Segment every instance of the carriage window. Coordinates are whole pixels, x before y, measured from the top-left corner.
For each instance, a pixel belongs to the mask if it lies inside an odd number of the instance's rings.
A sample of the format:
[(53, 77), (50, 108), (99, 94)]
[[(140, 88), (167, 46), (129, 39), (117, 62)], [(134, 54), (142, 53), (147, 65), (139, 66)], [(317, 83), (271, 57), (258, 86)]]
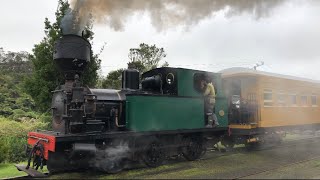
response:
[(312, 106), (317, 106), (317, 96), (316, 95), (312, 95), (311, 98), (311, 102)]
[(291, 106), (296, 106), (297, 104), (297, 99), (296, 95), (289, 95), (290, 103)]
[(301, 96), (301, 106), (302, 106), (306, 107), (308, 104), (307, 98), (308, 100), (307, 96)]
[(286, 106), (286, 94), (283, 93), (279, 93), (277, 97), (279, 107), (280, 106)]
[(263, 95), (264, 99), (264, 105), (265, 107), (269, 107), (273, 105), (272, 90), (269, 90), (265, 89), (264, 92), (264, 97)]

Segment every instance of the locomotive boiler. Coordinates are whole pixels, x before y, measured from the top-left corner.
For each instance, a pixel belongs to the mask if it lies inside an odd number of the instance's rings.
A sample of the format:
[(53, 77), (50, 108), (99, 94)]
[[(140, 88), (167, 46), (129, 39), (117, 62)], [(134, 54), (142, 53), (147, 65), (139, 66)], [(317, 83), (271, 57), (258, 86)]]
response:
[(65, 77), (65, 83), (58, 88), (53, 93), (52, 103), (53, 127), (53, 131), (67, 134), (97, 132), (104, 132), (112, 129), (124, 127), (123, 123), (124, 111), (122, 111), (125, 100), (125, 94), (133, 92), (139, 88), (139, 72), (134, 70), (127, 70), (123, 72), (123, 82), (124, 90), (91, 89), (81, 83), (81, 78), (88, 62), (90, 61), (90, 54), (91, 47), (90, 43), (81, 37), (73, 35), (65, 35), (55, 43), (54, 60)]

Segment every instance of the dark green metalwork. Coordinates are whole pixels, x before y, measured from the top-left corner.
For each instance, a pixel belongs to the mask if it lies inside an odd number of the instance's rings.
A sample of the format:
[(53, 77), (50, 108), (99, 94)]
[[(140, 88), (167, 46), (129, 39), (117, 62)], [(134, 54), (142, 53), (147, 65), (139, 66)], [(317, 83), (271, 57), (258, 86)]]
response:
[(203, 99), (199, 98), (185, 98), (181, 97), (169, 96), (149, 96), (133, 95), (127, 97), (126, 112), (126, 127), (131, 130), (138, 131), (156, 131), (167, 130), (188, 129), (203, 128), (205, 123), (204, 116), (204, 104)]
[(194, 75), (197, 73), (204, 73), (210, 76), (213, 81), (216, 91), (216, 100), (215, 113), (218, 119), (220, 126), (220, 127), (224, 127), (228, 126), (228, 106), (226, 98), (223, 90), (222, 83), (221, 74), (219, 73), (214, 73), (189, 69), (177, 68), (178, 80), (178, 95), (181, 96), (203, 97), (203, 95), (195, 90), (194, 85)]
[(181, 129), (190, 129), (205, 128), (204, 99), (202, 93), (196, 91), (194, 87), (194, 75), (197, 73), (205, 73), (209, 75), (213, 81), (217, 93), (215, 111), (220, 127), (228, 127), (228, 116), (227, 101), (222, 88), (221, 75), (218, 73), (213, 73), (188, 69), (178, 68), (174, 68), (174, 71), (177, 72), (178, 92), (178, 96), (155, 95), (157, 96), (149, 95), (131, 95), (127, 96), (126, 111), (126, 127), (131, 130), (138, 131), (176, 130)]

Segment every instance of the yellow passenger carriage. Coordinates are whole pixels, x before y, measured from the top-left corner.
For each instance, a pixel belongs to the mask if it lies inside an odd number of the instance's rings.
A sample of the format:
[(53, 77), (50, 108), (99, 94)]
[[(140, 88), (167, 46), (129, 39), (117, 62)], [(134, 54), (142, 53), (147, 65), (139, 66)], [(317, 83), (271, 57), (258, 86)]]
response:
[(320, 130), (320, 110), (318, 101), (320, 90), (320, 81), (313, 80), (265, 72), (244, 68), (231, 68), (222, 71), (223, 84), (229, 104), (229, 134), (228, 138), (224, 140), (224, 144), (231, 143), (246, 143), (268, 141), (279, 141), (284, 133), (290, 130), (297, 129)]

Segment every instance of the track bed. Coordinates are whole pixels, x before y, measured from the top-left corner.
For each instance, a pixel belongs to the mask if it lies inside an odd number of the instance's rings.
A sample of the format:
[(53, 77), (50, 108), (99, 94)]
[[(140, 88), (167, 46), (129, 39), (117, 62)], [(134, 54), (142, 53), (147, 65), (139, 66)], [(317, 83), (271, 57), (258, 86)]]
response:
[(312, 137), (308, 136), (303, 139), (299, 137), (299, 140), (289, 140), (285, 141), (280, 145), (276, 147), (263, 149), (258, 151), (248, 152), (243, 148), (238, 148), (233, 152), (222, 153), (214, 151), (209, 152), (200, 160), (189, 162), (180, 157), (172, 158), (167, 160), (166, 164), (156, 168), (145, 168), (145, 166), (134, 164), (128, 165), (127, 170), (117, 174), (108, 174), (97, 172), (79, 172), (60, 174), (52, 176), (54, 178), (110, 178), (172, 178), (226, 178), (230, 179), (241, 178), (313, 178), (319, 177), (320, 163), (320, 144), (320, 137)]

